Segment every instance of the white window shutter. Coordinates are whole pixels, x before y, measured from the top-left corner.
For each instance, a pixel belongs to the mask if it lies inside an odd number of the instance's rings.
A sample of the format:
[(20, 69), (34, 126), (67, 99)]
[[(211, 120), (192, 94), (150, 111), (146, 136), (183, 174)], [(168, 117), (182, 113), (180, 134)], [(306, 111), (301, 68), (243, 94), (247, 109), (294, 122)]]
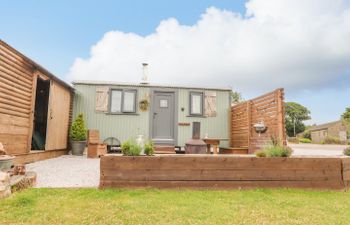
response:
[(205, 94), (205, 100), (204, 98), (205, 106), (205, 116), (210, 117), (215, 117), (217, 113), (216, 98), (216, 92), (214, 91), (205, 91), (204, 96)]
[(109, 87), (107, 86), (100, 86), (96, 87), (96, 101), (95, 108), (96, 112), (108, 112), (108, 107), (109, 93)]

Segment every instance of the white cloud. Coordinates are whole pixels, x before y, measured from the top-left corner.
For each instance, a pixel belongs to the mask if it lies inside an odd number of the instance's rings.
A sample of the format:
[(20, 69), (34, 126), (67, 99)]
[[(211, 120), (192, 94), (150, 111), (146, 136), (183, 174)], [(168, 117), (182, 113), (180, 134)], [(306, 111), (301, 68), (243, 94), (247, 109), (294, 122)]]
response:
[(302, 1), (288, 0), (251, 0), (246, 4), (247, 10), (245, 16), (229, 11), (221, 10), (214, 7), (208, 8), (195, 25), (189, 26), (182, 25), (174, 18), (161, 21), (155, 32), (147, 36), (142, 36), (132, 33), (126, 33), (119, 31), (111, 31), (105, 34), (99, 42), (91, 48), (91, 56), (87, 59), (77, 58), (72, 66), (68, 75), (69, 80), (108, 80), (124, 82), (139, 82), (141, 78), (141, 63), (147, 61), (150, 65), (149, 72), (151, 81), (158, 83), (185, 84), (209, 86), (231, 86), (241, 91), (263, 91), (278, 87), (284, 87), (295, 90), (316, 88), (324, 86), (339, 79), (343, 76), (349, 76), (350, 62), (350, 8), (348, 2), (340, 0), (306, 0)]

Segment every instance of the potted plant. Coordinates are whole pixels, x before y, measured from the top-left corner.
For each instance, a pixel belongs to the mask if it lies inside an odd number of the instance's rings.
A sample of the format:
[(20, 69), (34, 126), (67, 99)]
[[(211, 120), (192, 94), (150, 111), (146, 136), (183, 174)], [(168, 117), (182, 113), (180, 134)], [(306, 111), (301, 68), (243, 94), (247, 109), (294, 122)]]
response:
[(8, 170), (12, 167), (14, 158), (16, 157), (14, 156), (7, 155), (7, 153), (4, 148), (1, 142), (0, 143), (0, 171), (3, 170)]
[(69, 136), (70, 138), (72, 155), (83, 155), (84, 150), (86, 145), (87, 131), (84, 121), (83, 114), (79, 114), (73, 123), (70, 130)]

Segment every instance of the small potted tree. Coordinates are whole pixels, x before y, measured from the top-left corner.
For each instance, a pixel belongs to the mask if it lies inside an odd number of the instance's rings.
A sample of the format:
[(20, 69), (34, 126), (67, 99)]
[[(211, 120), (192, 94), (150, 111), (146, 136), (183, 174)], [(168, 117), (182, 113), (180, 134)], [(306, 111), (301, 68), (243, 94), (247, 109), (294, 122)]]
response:
[(70, 130), (69, 136), (70, 138), (72, 155), (83, 155), (84, 150), (86, 145), (87, 131), (87, 129), (86, 129), (83, 117), (83, 114), (79, 114), (73, 123)]

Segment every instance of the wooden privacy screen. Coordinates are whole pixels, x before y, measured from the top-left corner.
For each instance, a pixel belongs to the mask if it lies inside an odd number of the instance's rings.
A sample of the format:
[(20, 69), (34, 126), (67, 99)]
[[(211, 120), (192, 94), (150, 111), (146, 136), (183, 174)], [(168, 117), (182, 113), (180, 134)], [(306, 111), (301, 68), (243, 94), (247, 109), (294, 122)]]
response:
[[(233, 148), (248, 148), (248, 152), (252, 153), (259, 149), (269, 142), (272, 137), (279, 139), (282, 144), (286, 144), (286, 137), (284, 115), (284, 89), (278, 89), (274, 91), (254, 99), (236, 105), (231, 108), (231, 123), (230, 146)], [(265, 132), (260, 134), (255, 131), (254, 125), (260, 122), (263, 122), (267, 128)]]
[(150, 157), (140, 157), (117, 156), (108, 155), (101, 157), (100, 165), (100, 188), (143, 187), (172, 188), (216, 188), (220, 189), (231, 188), (268, 188), (277, 187), (300, 188), (333, 189), (344, 189), (350, 186), (350, 175), (348, 174), (350, 166), (350, 158), (269, 158), (241, 157), (225, 155), (212, 156), (198, 155), (161, 155)]

